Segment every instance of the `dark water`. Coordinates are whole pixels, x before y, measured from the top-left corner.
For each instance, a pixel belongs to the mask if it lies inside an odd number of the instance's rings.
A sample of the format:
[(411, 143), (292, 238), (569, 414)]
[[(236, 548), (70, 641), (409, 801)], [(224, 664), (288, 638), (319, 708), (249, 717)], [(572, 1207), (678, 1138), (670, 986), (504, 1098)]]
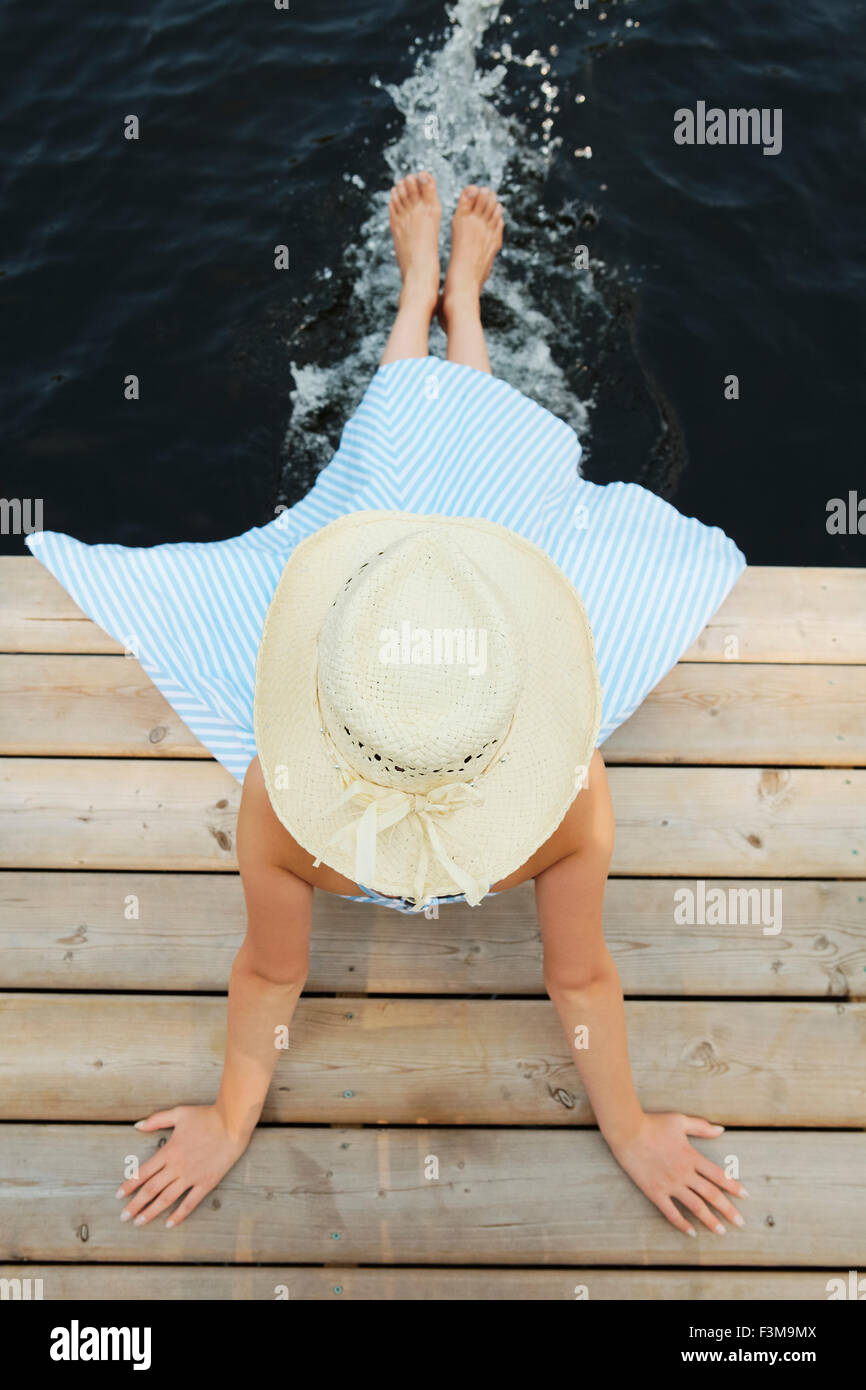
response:
[[(735, 537), (752, 563), (866, 564), (866, 536), (827, 534), (827, 499), (866, 491), (863, 455), (864, 147), (866, 140), (866, 18), (863, 1), (619, 0), (576, 12), (572, 0), (459, 1), (451, 24), (441, 2), (292, 3), (290, 10), (224, 0), (65, 6), (8, 0), (0, 13), (4, 78), (0, 108), (2, 155), (2, 496), (42, 498), (44, 527), (129, 544), (225, 537), (272, 518), (275, 504), (300, 497), (332, 450), (380, 355), (398, 283), (384, 232), (384, 197), (395, 174), (426, 165), (435, 171), (447, 207), (465, 181), (495, 182), (507, 207), (508, 241), (485, 302), (494, 369), (575, 425), (586, 447), (584, 471), (592, 480), (635, 479)], [(783, 149), (774, 157), (753, 146), (679, 146), (673, 140), (673, 111), (703, 99), (711, 106), (783, 109)], [(274, 245), (289, 246), (290, 270), (274, 270)], [(127, 374), (140, 377), (141, 400), (123, 399)], [(740, 399), (724, 399), (724, 377), (738, 376)], [(590, 271), (574, 268), (576, 245), (588, 246)], [(130, 113), (141, 123), (137, 142), (122, 137)], [(5, 550), (22, 551), (21, 537), (1, 536)]]

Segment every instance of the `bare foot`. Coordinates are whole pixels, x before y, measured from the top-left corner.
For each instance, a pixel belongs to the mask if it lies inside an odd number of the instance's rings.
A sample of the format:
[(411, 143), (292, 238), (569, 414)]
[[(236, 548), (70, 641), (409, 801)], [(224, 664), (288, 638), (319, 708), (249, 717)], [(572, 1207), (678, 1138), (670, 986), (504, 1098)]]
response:
[(449, 306), (468, 299), (478, 301), (482, 287), (490, 274), (496, 255), (502, 246), (504, 221), (501, 206), (493, 189), (469, 185), (460, 195), (451, 226), (452, 241), (451, 254), (439, 307), (440, 317), (447, 317)]
[(389, 207), (389, 218), (397, 259), (403, 282), (399, 303), (425, 303), (432, 315), (439, 292), (440, 270), (438, 251), (438, 239), (441, 214), (441, 206), (433, 176), (428, 171), (402, 178), (392, 189)]

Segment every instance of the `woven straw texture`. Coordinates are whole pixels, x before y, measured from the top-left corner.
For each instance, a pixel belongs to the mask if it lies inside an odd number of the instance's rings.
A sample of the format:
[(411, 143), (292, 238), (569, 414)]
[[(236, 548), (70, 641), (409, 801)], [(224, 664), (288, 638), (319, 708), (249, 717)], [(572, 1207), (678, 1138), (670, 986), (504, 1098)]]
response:
[[(256, 664), (255, 739), (269, 796), (277, 816), (302, 847), (351, 879), (356, 863), (351, 835), (329, 845), (334, 834), (358, 817), (349, 803), (336, 804), (353, 774), (382, 787), (421, 793), (443, 785), (472, 781), (479, 804), (461, 805), (435, 823), (449, 856), (475, 879), (492, 884), (515, 870), (553, 833), (573, 801), (596, 744), (601, 716), (601, 696), (591, 631), (582, 602), (572, 584), (544, 552), (508, 528), (480, 519), (369, 511), (341, 517), (300, 544), (287, 562), (267, 614)], [(367, 885), (388, 896), (411, 896), (421, 848), (419, 827), (410, 816), (378, 834), (375, 878)], [(465, 660), (444, 660), (448, 648), (417, 641), (418, 633), (437, 633), (466, 634)], [(430, 860), (423, 896), (460, 891), (440, 863)]]

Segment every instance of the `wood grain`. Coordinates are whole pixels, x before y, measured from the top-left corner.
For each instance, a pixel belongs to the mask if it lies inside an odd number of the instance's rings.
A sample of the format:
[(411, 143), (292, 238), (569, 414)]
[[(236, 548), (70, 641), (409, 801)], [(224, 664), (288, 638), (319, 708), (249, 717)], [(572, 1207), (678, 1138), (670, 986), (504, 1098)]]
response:
[(185, 725), (134, 658), (41, 654), (0, 655), (0, 753), (16, 755), (172, 758), (176, 757), (209, 759), (211, 755)]
[[(728, 659), (731, 637), (738, 641), (738, 660), (750, 662), (866, 663), (866, 569), (749, 566), (683, 659), (690, 661), (720, 661)], [(121, 646), (85, 617), (63, 588), (35, 557), (0, 557), (0, 592), (5, 596), (0, 611), (0, 650), (14, 652), (120, 653)]]
[[(412, 1000), (303, 997), (296, 1011), (286, 1049), (280, 1052), (263, 1119), (283, 1123), (566, 1125), (592, 1124), (593, 1115), (552, 1004), (545, 1000)], [(866, 1108), (866, 1005), (841, 1003), (630, 1001), (626, 1009), (633, 1074), (642, 1103), (649, 1110), (684, 1110), (728, 1125), (862, 1127)], [(131, 1121), (176, 1103), (210, 1103), (218, 1092), (225, 1042), (225, 999), (212, 997), (54, 994), (49, 1012), (43, 994), (0, 995), (0, 1119)]]
[[(606, 763), (642, 763), (861, 766), (866, 763), (866, 666), (753, 665), (730, 663), (682, 663), (669, 672), (632, 717), (606, 740), (603, 750)], [(0, 654), (0, 753), (14, 755), (168, 758), (206, 758), (210, 756), (133, 659), (107, 656)]]
[(866, 662), (866, 568), (773, 567), (748, 567), (682, 660), (689, 661), (731, 660), (730, 651), (736, 651), (736, 659), (747, 662), (860, 663)]
[(44, 1301), (118, 1300), (123, 1301), (226, 1301), (290, 1299), (296, 1301), (478, 1301), (577, 1300), (704, 1301), (827, 1301), (829, 1280), (841, 1278), (847, 1287), (848, 1276), (824, 1270), (782, 1271), (747, 1270), (601, 1269), (596, 1267), (495, 1269), (331, 1266), (326, 1268), (285, 1265), (250, 1267), (143, 1265), (114, 1266), (30, 1263), (0, 1266), (0, 1280), (31, 1280), (31, 1297), (40, 1279)]
[[(126, 1126), (9, 1124), (0, 1127), (0, 1259), (95, 1263), (285, 1262), (325, 1264), (502, 1265), (652, 1265), (825, 1268), (843, 1275), (859, 1265), (866, 1240), (862, 1177), (866, 1164), (866, 1133), (734, 1132), (695, 1145), (719, 1164), (733, 1156), (751, 1197), (741, 1202), (747, 1225), (720, 1238), (700, 1225), (694, 1240), (677, 1233), (619, 1168), (597, 1131), (438, 1128), (382, 1129), (286, 1127), (258, 1130), (247, 1152), (190, 1220), (168, 1233), (159, 1221), (137, 1229), (119, 1221), (115, 1191), (129, 1155), (142, 1160), (156, 1149), (156, 1140)], [(425, 1179), (431, 1155), (438, 1161), (438, 1180)]]
[[(0, 988), (46, 989), (223, 991), (247, 921), (239, 877), (218, 874), (120, 873), (0, 871)], [(754, 915), (733, 926), (679, 925), (674, 921), (675, 897), (685, 886), (697, 897), (697, 880), (613, 878), (608, 883), (605, 898), (605, 936), (627, 994), (863, 998), (866, 994), (866, 882), (706, 879), (705, 894), (719, 890), (740, 916), (738, 892), (759, 889), (769, 909), (781, 901), (781, 931), (766, 933)], [(307, 992), (361, 991), (373, 994), (542, 995), (542, 951), (533, 884), (525, 884), (471, 909), (464, 904), (442, 905), (437, 918), (412, 920), (391, 909), (316, 892)]]
[[(628, 875), (859, 878), (866, 864), (866, 771), (853, 769), (793, 769), (621, 767), (609, 772), (618, 829), (611, 872)], [(0, 758), (0, 868), (235, 870), (234, 829), (241, 786), (218, 763), (174, 761)]]

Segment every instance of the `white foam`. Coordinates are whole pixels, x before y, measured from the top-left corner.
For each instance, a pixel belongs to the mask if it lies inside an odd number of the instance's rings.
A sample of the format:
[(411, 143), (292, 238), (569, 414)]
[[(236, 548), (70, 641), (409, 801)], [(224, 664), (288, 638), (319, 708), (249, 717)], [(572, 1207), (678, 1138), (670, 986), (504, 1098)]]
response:
[[(550, 159), (561, 143), (554, 133), (558, 95), (552, 58), (534, 51), (521, 57), (505, 41), (489, 50), (495, 66), (478, 67), (478, 49), (501, 9), (499, 0), (460, 0), (448, 11), (451, 27), (440, 47), (422, 48), (412, 73), (400, 85), (373, 83), (388, 93), (405, 124), (381, 155), (391, 175), (387, 187), (369, 193), (369, 210), (356, 243), (346, 248), (343, 271), (352, 277), (352, 301), (344, 326), (348, 341), (346, 353), (337, 365), (291, 364), (296, 383), (287, 447), (290, 463), (295, 453), (323, 465), (333, 452), (333, 442), (318, 422), (337, 408), (343, 420), (353, 412), (377, 366), (396, 307), (399, 279), (388, 224), (388, 195), (392, 180), (424, 168), (434, 173), (444, 209), (441, 250), (444, 265), (448, 247), (448, 223), (460, 190), (468, 183), (488, 184), (497, 190), (506, 215), (505, 245), (483, 294), (485, 329), (493, 371), (570, 423), (586, 443), (589, 407), (574, 394), (555, 349), (567, 343), (569, 356), (580, 357), (577, 326), (582, 302), (595, 295), (591, 273), (573, 269), (576, 218), (565, 208), (553, 219), (541, 205), (541, 194)], [(539, 85), (529, 104), (534, 130), (503, 108), (509, 67), (524, 68)], [(431, 353), (445, 355), (445, 336), (435, 322), (430, 335)], [(353, 175), (348, 180), (363, 190), (365, 181)]]

